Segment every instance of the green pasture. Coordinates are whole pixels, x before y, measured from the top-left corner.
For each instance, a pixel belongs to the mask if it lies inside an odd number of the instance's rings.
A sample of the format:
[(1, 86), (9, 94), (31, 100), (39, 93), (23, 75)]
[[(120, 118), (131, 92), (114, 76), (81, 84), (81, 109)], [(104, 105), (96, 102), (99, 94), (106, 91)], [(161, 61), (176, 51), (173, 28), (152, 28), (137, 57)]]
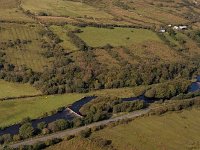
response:
[(90, 46), (95, 47), (100, 47), (109, 44), (113, 46), (126, 46), (130, 45), (134, 43), (142, 43), (148, 41), (161, 41), (157, 35), (153, 31), (145, 29), (126, 28), (117, 28), (111, 29), (101, 28), (89, 27), (81, 28), (81, 29), (83, 32), (78, 34), (76, 34)]

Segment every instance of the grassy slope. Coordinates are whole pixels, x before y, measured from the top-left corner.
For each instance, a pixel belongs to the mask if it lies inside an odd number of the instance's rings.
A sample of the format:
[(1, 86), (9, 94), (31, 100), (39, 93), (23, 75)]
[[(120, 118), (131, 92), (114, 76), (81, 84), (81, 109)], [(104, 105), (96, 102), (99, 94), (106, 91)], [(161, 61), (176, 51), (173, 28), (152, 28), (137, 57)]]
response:
[(21, 21), (30, 22), (34, 22), (34, 20), (30, 18), (25, 15), (18, 9), (18, 4), (19, 6), (18, 0), (0, 0), (0, 20), (11, 21)]
[[(77, 17), (82, 16), (80, 17), (88, 16), (98, 18), (113, 18), (110, 15), (95, 8), (85, 4), (81, 4), (80, 2), (76, 2), (59, 0), (55, 1), (49, 0), (33, 0), (35, 1), (29, 0), (23, 0), (22, 2), (22, 6), (25, 10), (29, 10), (34, 13), (45, 12), (50, 14), (54, 16), (68, 16)], [(38, 5), (39, 4), (41, 5)]]
[(11, 40), (16, 41), (17, 39), (24, 40), (31, 40), (31, 42), (27, 44), (20, 47), (21, 46), (15, 46), (11, 48), (6, 48), (6, 61), (10, 62), (18, 66), (22, 65), (26, 65), (26, 66), (31, 68), (35, 71), (42, 71), (44, 66), (48, 65), (50, 64), (48, 59), (43, 57), (41, 53), (45, 51), (39, 46), (41, 45), (40, 40), (42, 38), (39, 34), (41, 27), (38, 25), (32, 25), (35, 27), (31, 27), (30, 25), (9, 24), (8, 24), (2, 24), (1, 27), (5, 29), (0, 31), (1, 37), (0, 42), (8, 42), (8, 40)]
[(78, 50), (76, 46), (72, 43), (71, 44), (70, 37), (67, 36), (67, 30), (63, 29), (63, 27), (59, 26), (51, 26), (50, 28), (54, 33), (55, 34), (59, 36), (59, 38), (63, 41), (60, 43), (62, 47), (69, 51), (74, 51)]
[(133, 43), (142, 43), (148, 41), (160, 41), (159, 37), (156, 34), (149, 30), (141, 29), (122, 28), (109, 29), (99, 28), (89, 27), (85, 27), (87, 28), (82, 28), (83, 32), (77, 35), (80, 37), (90, 46), (95, 47), (105, 46), (106, 44), (110, 44), (113, 46), (127, 46), (132, 44)]
[(41, 92), (37, 90), (30, 85), (28, 84), (24, 84), (12, 83), (1, 80), (0, 81), (0, 98), (13, 97), (17, 97), (30, 95), (34, 95), (41, 94)]
[(93, 137), (103, 137), (112, 140), (114, 147), (120, 150), (128, 149), (147, 150), (159, 150), (170, 149), (177, 150), (182, 149), (180, 150), (193, 149), (200, 149), (200, 135), (198, 131), (200, 130), (200, 119), (199, 117), (200, 113), (200, 109), (193, 109), (191, 110), (184, 110), (183, 112), (177, 113), (173, 112), (173, 113), (166, 114), (162, 116), (157, 116), (145, 117), (137, 119), (128, 124), (123, 125), (119, 125), (115, 127), (105, 129), (101, 131), (94, 133)]
[[(0, 127), (6, 126), (19, 122), (24, 118), (29, 117), (33, 118), (37, 118), (43, 115), (44, 113), (49, 112), (56, 109), (57, 108), (69, 105), (85, 96), (89, 95), (93, 95), (108, 96), (108, 95), (122, 97), (130, 97), (134, 94), (132, 89), (130, 88), (125, 88), (121, 89), (103, 90), (102, 90), (89, 93), (85, 94), (69, 94), (50, 96), (46, 97), (46, 96), (31, 98), (19, 99), (7, 101), (0, 101), (0, 114), (4, 114), (0, 116)], [(20, 91), (18, 93), (22, 92), (21, 93), (25, 92), (23, 89), (26, 85), (20, 85), (22, 89), (17, 89)], [(12, 84), (13, 88), (17, 86), (17, 84)], [(5, 91), (7, 95), (8, 88), (6, 91)], [(13, 93), (15, 91), (12, 91), (12, 95)]]
[(47, 148), (49, 150), (53, 150), (57, 149), (62, 150), (102, 150), (104, 149), (100, 147), (95, 144), (89, 140), (87, 139), (79, 138), (75, 138), (69, 141), (65, 141), (60, 143), (55, 146)]
[(16, 123), (20, 121), (24, 118), (29, 117), (33, 119), (42, 116), (45, 112), (49, 112), (53, 110), (62, 106), (66, 106), (82, 98), (83, 96), (83, 94), (64, 94), (66, 95), (51, 96), (45, 97), (45, 96), (34, 98), (29, 98), (16, 100), (4, 101), (0, 102), (0, 114), (2, 114), (4, 115), (0, 115), (0, 127), (1, 127)]

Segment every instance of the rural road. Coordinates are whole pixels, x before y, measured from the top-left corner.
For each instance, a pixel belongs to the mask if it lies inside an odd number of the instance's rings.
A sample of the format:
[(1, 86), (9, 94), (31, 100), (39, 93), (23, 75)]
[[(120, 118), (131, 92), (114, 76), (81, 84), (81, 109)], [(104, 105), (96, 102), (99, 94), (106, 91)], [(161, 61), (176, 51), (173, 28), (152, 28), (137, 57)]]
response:
[(44, 141), (55, 138), (62, 138), (68, 135), (73, 135), (87, 128), (89, 128), (101, 125), (105, 125), (109, 123), (119, 121), (119, 120), (132, 118), (140, 116), (149, 112), (151, 110), (148, 108), (146, 109), (140, 110), (132, 112), (128, 114), (114, 118), (109, 119), (107, 120), (101, 121), (94, 123), (81, 127), (75, 129), (71, 129), (59, 132), (44, 136), (40, 137), (38, 137), (19, 142), (14, 144), (10, 144), (9, 147), (14, 148), (16, 148), (23, 145), (31, 145), (41, 141)]

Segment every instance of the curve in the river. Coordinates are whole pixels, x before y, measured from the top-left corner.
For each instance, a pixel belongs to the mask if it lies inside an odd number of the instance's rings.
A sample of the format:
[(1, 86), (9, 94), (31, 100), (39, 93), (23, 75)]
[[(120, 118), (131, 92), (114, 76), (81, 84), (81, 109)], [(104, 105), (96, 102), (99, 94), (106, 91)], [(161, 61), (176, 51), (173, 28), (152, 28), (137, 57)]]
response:
[[(41, 122), (44, 122), (49, 123), (59, 119), (62, 119), (71, 120), (76, 117), (75, 115), (69, 112), (70, 111), (66, 109), (62, 111), (50, 116), (42, 118), (43, 119), (38, 119), (32, 120), (32, 124), (34, 128), (37, 128), (37, 124)], [(82, 114), (79, 111), (82, 106), (96, 98), (98, 96), (87, 96), (89, 97), (85, 97), (75, 102), (71, 105), (69, 107), (71, 110), (80, 115)], [(0, 135), (7, 134), (12, 134), (10, 135), (18, 134), (20, 126), (20, 124), (16, 124), (4, 129), (5, 130), (0, 130)], [(142, 95), (138, 97), (123, 98), (122, 101), (128, 101), (143, 100), (148, 103), (151, 103), (160, 99), (152, 99), (148, 98), (143, 95)], [(197, 79), (197, 81), (192, 83), (189, 88), (188, 92), (191, 92), (200, 91), (200, 76), (198, 76)]]

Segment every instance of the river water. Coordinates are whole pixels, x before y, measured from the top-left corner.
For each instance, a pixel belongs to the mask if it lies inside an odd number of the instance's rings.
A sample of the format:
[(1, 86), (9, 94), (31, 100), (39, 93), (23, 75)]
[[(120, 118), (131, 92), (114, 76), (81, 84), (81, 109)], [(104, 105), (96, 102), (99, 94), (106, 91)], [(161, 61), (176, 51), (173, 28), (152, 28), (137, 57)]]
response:
[[(39, 119), (32, 120), (31, 122), (34, 128), (37, 128), (37, 124), (41, 122), (44, 122), (49, 123), (55, 121), (59, 119), (62, 119), (71, 120), (76, 117), (75, 115), (71, 113), (67, 110), (63, 110), (63, 111), (57, 113), (53, 115)], [(69, 106), (69, 108), (78, 114), (80, 114), (81, 115), (79, 111), (82, 106), (96, 98), (96, 96), (87, 96), (89, 97), (85, 97), (77, 101), (76, 102)], [(12, 135), (17, 134), (19, 133), (19, 129), (21, 125), (20, 124), (16, 124), (4, 129), (5, 130), (0, 130), (0, 135), (6, 134), (10, 134)], [(138, 100), (143, 100), (148, 103), (154, 102), (155, 100), (156, 99), (151, 99), (147, 98), (144, 95), (137, 97), (124, 98), (121, 100), (126, 101), (134, 101), (140, 99)], [(197, 79), (197, 81), (192, 83), (188, 90), (188, 92), (191, 92), (200, 91), (200, 76), (198, 76)]]

